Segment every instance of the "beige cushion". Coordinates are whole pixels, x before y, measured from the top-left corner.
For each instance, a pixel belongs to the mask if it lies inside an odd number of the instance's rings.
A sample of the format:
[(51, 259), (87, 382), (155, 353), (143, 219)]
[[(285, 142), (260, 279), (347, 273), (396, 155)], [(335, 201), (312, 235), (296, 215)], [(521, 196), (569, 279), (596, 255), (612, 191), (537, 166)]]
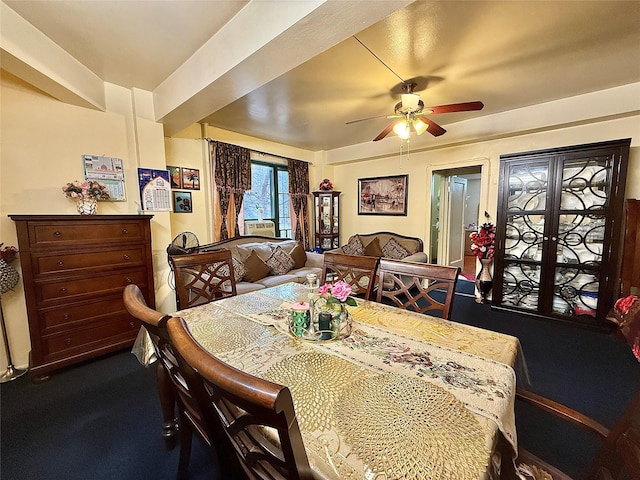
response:
[(410, 252), (396, 241), (393, 237), (382, 247), (383, 256), (391, 259), (400, 260), (410, 255)]
[(378, 237), (375, 237), (372, 241), (367, 244), (365, 248), (365, 255), (370, 256), (378, 257), (382, 257), (383, 256), (383, 252), (380, 246), (380, 243)]
[(244, 276), (244, 280), (250, 282), (254, 282), (263, 278), (269, 275), (271, 269), (258, 255), (254, 249), (250, 254), (244, 262), (246, 272)]
[(342, 251), (346, 254), (351, 255), (356, 255), (360, 256), (365, 255), (365, 248), (359, 236), (360, 235), (355, 235), (350, 238), (348, 243), (342, 247)]
[(238, 259), (243, 262), (245, 262), (252, 252), (255, 251), (258, 257), (265, 261), (271, 256), (273, 250), (270, 244), (266, 242), (254, 242), (240, 245), (239, 244), (236, 248), (238, 255)]
[(283, 249), (281, 247), (277, 246), (272, 253), (265, 263), (270, 267), (272, 275), (282, 275), (294, 268), (295, 262), (289, 253), (288, 253)]

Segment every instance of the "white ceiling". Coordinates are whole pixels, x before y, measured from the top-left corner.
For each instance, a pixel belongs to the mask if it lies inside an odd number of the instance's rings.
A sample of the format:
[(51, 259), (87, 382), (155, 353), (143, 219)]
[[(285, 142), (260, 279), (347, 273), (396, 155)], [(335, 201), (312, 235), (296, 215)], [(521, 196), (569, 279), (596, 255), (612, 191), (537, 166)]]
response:
[[(351, 31), (336, 23), (337, 40), (313, 30), (314, 17), (305, 18), (295, 26), (310, 34), (299, 45), (310, 51), (316, 42), (324, 51), (307, 59), (294, 49), (283, 50), (279, 56), (265, 47), (236, 71), (235, 82), (247, 80), (249, 87), (233, 92), (212, 81), (206, 97), (191, 96), (200, 113), (181, 116), (182, 128), (190, 123), (205, 122), (216, 127), (311, 150), (330, 150), (371, 140), (390, 122), (384, 118), (344, 125), (346, 121), (393, 113), (393, 107), (399, 100), (399, 81), (417, 78), (421, 97), (426, 106), (481, 100), (486, 106), (481, 112), (436, 115), (431, 118), (449, 130), (455, 129), (455, 122), (640, 81), (640, 1), (444, 1), (384, 1), (398, 10), (368, 27), (367, 21), (378, 2), (326, 2), (333, 7), (360, 8), (363, 22), (352, 22)], [(166, 0), (131, 1), (1, 0), (104, 81), (154, 92), (203, 46), (248, 5), (257, 1), (208, 1)], [(247, 39), (268, 27), (270, 18), (254, 18), (251, 24), (255, 31), (244, 34)], [(273, 12), (283, 12), (297, 2), (274, 0), (265, 2)], [(279, 61), (283, 70), (274, 78), (259, 79), (262, 69), (272, 71)], [(388, 69), (350, 35), (354, 34), (387, 65)]]

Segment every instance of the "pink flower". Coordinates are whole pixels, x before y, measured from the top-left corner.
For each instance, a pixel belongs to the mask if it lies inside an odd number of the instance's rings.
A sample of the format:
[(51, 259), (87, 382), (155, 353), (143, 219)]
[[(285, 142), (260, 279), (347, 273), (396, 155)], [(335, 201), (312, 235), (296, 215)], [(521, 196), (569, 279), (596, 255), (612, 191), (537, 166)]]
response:
[(351, 286), (347, 283), (343, 281), (338, 281), (331, 290), (331, 294), (336, 298), (342, 302), (345, 302), (351, 293), (352, 291)]
[(327, 294), (330, 291), (331, 285), (326, 283), (325, 284), (319, 287), (317, 293), (322, 296), (323, 295)]

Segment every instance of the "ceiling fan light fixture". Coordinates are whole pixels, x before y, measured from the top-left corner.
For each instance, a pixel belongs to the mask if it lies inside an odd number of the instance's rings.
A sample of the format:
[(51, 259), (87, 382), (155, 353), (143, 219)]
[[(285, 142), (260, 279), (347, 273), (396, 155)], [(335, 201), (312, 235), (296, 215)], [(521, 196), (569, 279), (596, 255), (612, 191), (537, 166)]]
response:
[(403, 110), (410, 111), (410, 112), (417, 111), (419, 107), (420, 96), (418, 94), (409, 93), (401, 95), (402, 102), (402, 106)]
[(428, 125), (419, 118), (418, 118), (413, 122), (413, 126), (418, 136), (422, 134), (428, 129)]
[(393, 130), (400, 138), (404, 139), (408, 139), (410, 135), (410, 128), (408, 123), (406, 120), (402, 120), (398, 122), (397, 122), (393, 128)]

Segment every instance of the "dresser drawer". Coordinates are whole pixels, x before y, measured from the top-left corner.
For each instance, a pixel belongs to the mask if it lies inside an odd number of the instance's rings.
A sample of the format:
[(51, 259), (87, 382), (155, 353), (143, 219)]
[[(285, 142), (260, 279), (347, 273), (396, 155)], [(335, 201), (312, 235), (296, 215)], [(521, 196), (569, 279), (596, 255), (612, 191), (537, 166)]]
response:
[(84, 252), (78, 251), (65, 253), (42, 254), (38, 253), (32, 254), (32, 263), (33, 273), (36, 277), (42, 274), (49, 274), (53, 275), (68, 272), (80, 272), (88, 270), (94, 270), (106, 267), (138, 266), (146, 264), (146, 250), (144, 246), (138, 247), (105, 249), (88, 251)]
[(84, 324), (104, 321), (117, 316), (126, 316), (128, 313), (125, 308), (122, 296), (109, 296), (96, 300), (79, 302), (41, 309), (38, 314), (41, 334), (46, 335), (65, 330), (83, 326)]
[(135, 283), (142, 288), (146, 286), (146, 268), (136, 270), (131, 270), (112, 273), (81, 278), (73, 278), (63, 279), (47, 282), (39, 282), (36, 287), (37, 302), (43, 306), (49, 302), (64, 303), (86, 299), (94, 298), (117, 293), (121, 294), (127, 284)]
[(111, 345), (119, 341), (125, 342), (136, 338), (141, 324), (128, 315), (117, 318), (113, 319), (109, 323), (94, 324), (61, 333), (43, 337), (42, 341), (43, 355), (45, 361), (51, 361), (57, 358), (72, 356), (95, 350), (103, 346)]
[(123, 221), (116, 223), (106, 220), (96, 220), (91, 219), (71, 222), (31, 222), (28, 228), (31, 248), (37, 248), (57, 246), (83, 246), (97, 244), (101, 244), (129, 242), (139, 242), (144, 240), (144, 225), (139, 222)]

